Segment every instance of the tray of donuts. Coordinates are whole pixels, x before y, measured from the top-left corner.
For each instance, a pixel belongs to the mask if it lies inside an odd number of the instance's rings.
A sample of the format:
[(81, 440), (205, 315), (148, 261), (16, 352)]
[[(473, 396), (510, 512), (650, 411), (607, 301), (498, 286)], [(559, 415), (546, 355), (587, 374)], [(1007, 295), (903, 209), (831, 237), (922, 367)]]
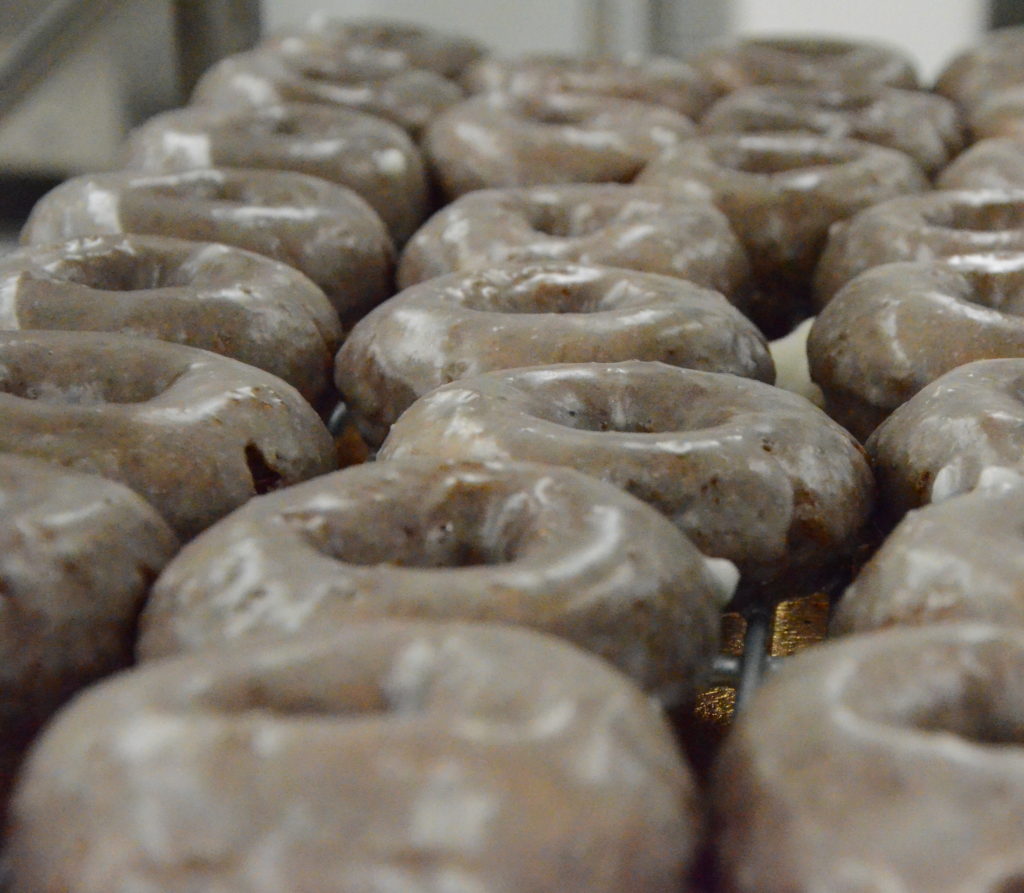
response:
[(128, 138), (123, 170), (73, 178), (39, 200), (0, 272), (0, 802), (6, 815), (0, 886), (11, 893), (145, 891), (723, 891), (1024, 891), (1024, 881), (1024, 681), (1024, 484), (1019, 475), (1024, 427), (1024, 33), (999, 31), (954, 59), (929, 91), (898, 49), (839, 39), (737, 38), (686, 60), (500, 56), (458, 36), (392, 23), (319, 20), (217, 63), (200, 81), (190, 106), (152, 118)]

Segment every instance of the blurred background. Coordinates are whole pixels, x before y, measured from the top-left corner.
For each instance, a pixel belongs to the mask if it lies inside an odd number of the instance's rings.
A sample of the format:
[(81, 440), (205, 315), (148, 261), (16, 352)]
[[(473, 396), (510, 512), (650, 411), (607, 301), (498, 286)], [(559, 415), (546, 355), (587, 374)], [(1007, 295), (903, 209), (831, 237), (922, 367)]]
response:
[(469, 34), (505, 53), (543, 50), (686, 54), (709, 40), (734, 32), (816, 32), (887, 40), (906, 48), (917, 58), (926, 79), (931, 79), (946, 59), (990, 25), (1012, 20), (1020, 3), (1009, 0), (965, 0), (941, 4), (930, 0), (861, 0), (857, 5), (833, 0), (645, 0), (520, 0), (506, 4), (469, 0), (35, 0), (0, 0), (0, 202), (17, 204), (23, 190), (32, 195), (32, 181), (116, 166), (118, 146), (127, 130), (160, 109), (180, 104), (199, 71), (218, 57), (251, 45), (259, 33), (302, 22), (317, 11), (341, 17), (396, 17)]

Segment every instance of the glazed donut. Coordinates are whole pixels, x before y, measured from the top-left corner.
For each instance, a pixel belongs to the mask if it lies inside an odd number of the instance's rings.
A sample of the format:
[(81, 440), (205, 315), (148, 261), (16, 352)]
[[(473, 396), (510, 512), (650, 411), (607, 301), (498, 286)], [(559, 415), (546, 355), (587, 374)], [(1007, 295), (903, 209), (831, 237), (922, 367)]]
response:
[(80, 688), (103, 676), (131, 663), (137, 618), (149, 584), (178, 549), (175, 536), (150, 506), (126, 487), (100, 478), (69, 472), (37, 460), (0, 454), (0, 590), (3, 594), (3, 611), (0, 615), (0, 804), (0, 819), (4, 812), (8, 786), (24, 748), (51, 713)]
[(783, 131), (815, 133), (828, 138), (851, 138), (902, 151), (913, 158), (927, 175), (936, 174), (963, 148), (964, 136), (956, 107), (947, 99), (922, 92), (882, 87), (853, 91), (807, 87), (765, 86), (743, 88), (721, 99), (710, 108), (700, 122), (702, 133), (767, 133)]
[(701, 113), (711, 102), (713, 93), (691, 66), (681, 60), (667, 56), (640, 58), (601, 56), (584, 57), (550, 53), (504, 58), (492, 56), (477, 60), (463, 75), (462, 84), (473, 93), (497, 92), (530, 97), (541, 97), (554, 93), (578, 93), (639, 101), (667, 107), (691, 118)]
[(683, 142), (650, 164), (637, 180), (637, 184), (670, 190), (707, 186), (715, 203), (725, 214), (748, 251), (759, 290), (750, 314), (771, 337), (786, 333), (799, 319), (810, 315), (810, 281), (832, 224), (890, 197), (926, 189), (928, 184), (918, 166), (903, 153), (853, 140), (839, 140), (801, 134), (754, 134), (701, 137)]
[(670, 109), (639, 102), (578, 94), (563, 93), (536, 97), (517, 97), (501, 93), (474, 97), (453, 106), (432, 121), (425, 133), (422, 145), (442, 188), (450, 201), (474, 189), (562, 183), (629, 183), (652, 158), (694, 132), (690, 120)]
[(1024, 454), (1024, 359), (979, 360), (956, 368), (927, 385), (878, 427), (866, 445), (874, 464), (881, 495), (880, 504), (889, 520), (896, 521), (911, 509), (975, 489), (987, 468), (1021, 468)]
[(415, 137), (441, 111), (464, 97), (461, 89), (454, 83), (431, 71), (412, 69), (394, 70), (386, 64), (375, 64), (374, 60), (339, 59), (328, 53), (312, 53), (302, 56), (264, 50), (233, 54), (215, 64), (199, 80), (192, 95), (192, 103), (234, 107), (247, 105), (255, 107), (291, 102), (318, 103), (364, 112), (384, 118), (400, 126)]
[(170, 236), (232, 245), (262, 254), (294, 267), (317, 283), (346, 322), (352, 322), (392, 293), (391, 281), (394, 249), (380, 217), (355, 192), (319, 178), (293, 172), (220, 168), (159, 175), (125, 171), (73, 177), (44, 196), (33, 209), (20, 235), (24, 244), (46, 244), (86, 235), (133, 233)]
[(701, 824), (696, 787), (656, 706), (610, 666), (553, 637), (497, 624), (370, 622), (269, 647), (233, 649), (149, 665), (90, 690), (51, 726), (29, 758), (13, 804), (9, 841), (12, 893), (59, 889), (103, 893), (116, 889), (294, 891), (398, 891), (555, 890), (573, 893), (681, 890), (695, 857)]
[(749, 293), (750, 274), (748, 258), (724, 215), (709, 204), (646, 189), (615, 184), (580, 184), (497, 190), (481, 190), (464, 196), (431, 217), (406, 245), (398, 270), (398, 282), (402, 289), (436, 276), (509, 262), (563, 261), (605, 265), (676, 277), (719, 291), (741, 309)]
[(775, 373), (765, 340), (756, 327), (720, 295), (682, 280), (608, 267), (551, 262), (538, 264), (514, 263), (428, 280), (385, 302), (356, 326), (337, 355), (335, 380), (367, 443), (379, 445), (398, 416), (422, 395), (444, 383), (494, 370), (547, 363), (649, 360), (772, 381)]
[(880, 43), (813, 36), (768, 36), (734, 39), (719, 43), (699, 53), (689, 61), (719, 93), (728, 93), (744, 87), (759, 85), (787, 85), (851, 91), (884, 86), (911, 89), (919, 87), (913, 62), (902, 50)]
[(981, 620), (1003, 627), (1024, 627), (1024, 551), (1021, 547), (1021, 521), (1024, 517), (1024, 479), (1017, 472), (991, 467), (981, 473), (976, 490), (909, 512), (858, 575), (842, 597), (832, 621), (832, 632), (841, 635), (895, 625), (920, 625), (957, 620)]
[(814, 648), (787, 660), (736, 721), (716, 765), (711, 799), (718, 833), (715, 840), (722, 889), (742, 893), (808, 893), (812, 891), (926, 891), (936, 893), (1018, 890), (1024, 871), (1020, 816), (1024, 810), (1024, 772), (1019, 731), (1024, 719), (1024, 632), (985, 625), (944, 624), (927, 628), (884, 631)]
[(404, 22), (375, 19), (340, 20), (321, 14), (310, 17), (305, 27), (281, 32), (263, 41), (260, 46), (282, 53), (300, 55), (329, 53), (340, 59), (363, 60), (396, 68), (421, 69), (436, 72), (448, 78), (456, 78), (474, 61), (485, 54), (482, 44), (462, 36)]
[(819, 309), (825, 306), (842, 286), (865, 270), (891, 262), (941, 260), (957, 256), (1024, 250), (1024, 194), (1023, 190), (985, 190), (940, 192), (895, 198), (864, 210), (851, 219), (833, 227), (815, 274), (815, 298)]
[(156, 115), (131, 134), (126, 151), (128, 166), (156, 173), (215, 167), (269, 168), (310, 174), (346, 186), (364, 198), (383, 219), (396, 243), (402, 244), (428, 214), (429, 200), (426, 175), (419, 152), (401, 128), (382, 119), (354, 111), (313, 104), (291, 103), (253, 108), (224, 108), (212, 106), (195, 106)]
[(951, 99), (967, 110), (975, 107), (989, 95), (1003, 89), (1024, 83), (1024, 27), (999, 29), (985, 34), (983, 39), (951, 60), (939, 75), (934, 88), (937, 92)]
[(27, 248), (0, 257), (0, 330), (34, 329), (123, 332), (203, 348), (262, 369), (288, 382), (313, 404), (329, 395), (331, 361), (341, 341), (341, 328), (333, 308), (313, 283), (291, 268), (261, 256), (224, 245), (148, 236), (96, 236)]
[(937, 189), (945, 190), (975, 190), (1016, 189), (1024, 188), (1024, 142), (1010, 138), (994, 138), (980, 141), (961, 154), (943, 170), (936, 182)]
[(943, 373), (974, 360), (1024, 355), (1024, 253), (955, 256), (946, 261), (889, 264), (866, 271), (842, 288), (816, 319), (807, 347), (812, 376), (826, 395), (828, 413), (863, 441), (891, 412)]
[(313, 409), (286, 383), (264, 372), (206, 351), (144, 338), (106, 333), (0, 331), (0, 452), (42, 458), (71, 469), (121, 481), (147, 499), (185, 540), (255, 495), (331, 471), (335, 465), (332, 439)]
[(293, 636), (386, 617), (485, 620), (528, 626), (559, 635), (603, 657), (669, 705), (691, 700), (717, 648), (718, 610), (732, 595), (737, 573), (729, 563), (703, 557), (665, 518), (628, 494), (570, 469), (524, 463), (447, 463), (428, 458), (364, 464), (252, 502), (187, 547), (158, 581), (140, 626), (139, 655), (145, 659), (224, 645), (255, 635)]
[(448, 459), (527, 460), (570, 466), (622, 487), (662, 511), (708, 555), (730, 559), (742, 572), (738, 599), (777, 599), (786, 586), (803, 587), (828, 563), (856, 545), (872, 503), (872, 478), (862, 451), (851, 436), (805, 399), (754, 380), (648, 362), (613, 364), (565, 364), (489, 373), (441, 387), (417, 401), (396, 423), (380, 452), (380, 458), (395, 459), (421, 454)]

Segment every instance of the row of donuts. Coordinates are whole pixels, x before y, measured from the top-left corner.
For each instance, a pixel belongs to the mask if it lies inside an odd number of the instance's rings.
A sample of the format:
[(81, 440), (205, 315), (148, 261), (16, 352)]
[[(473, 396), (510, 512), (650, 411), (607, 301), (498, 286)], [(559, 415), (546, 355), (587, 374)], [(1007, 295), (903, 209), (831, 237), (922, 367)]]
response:
[[(16, 861), (21, 870), (41, 873), (24, 875), (27, 879), (25, 890), (34, 888), (33, 882), (50, 881), (53, 877), (82, 876), (84, 872), (95, 889), (109, 889), (113, 880), (122, 881), (125, 863), (83, 864), (80, 855), (82, 839), (93, 834), (121, 836), (135, 829), (140, 809), (147, 809), (150, 820), (155, 823), (155, 839), (144, 841), (149, 857), (156, 853), (161, 870), (171, 877), (189, 874), (181, 866), (209, 865), (209, 876), (218, 877), (221, 866), (232, 865), (224, 870), (235, 877), (252, 877), (254, 872), (276, 872), (276, 888), (309, 877), (309, 887), (324, 883), (320, 872), (331, 873), (332, 881), (345, 871), (353, 871), (353, 883), (381, 884), (380, 865), (366, 866), (367, 852), (380, 852), (381, 844), (368, 839), (366, 834), (354, 834), (352, 822), (365, 823), (365, 797), (378, 798), (382, 772), (370, 771), (371, 778), (363, 781), (370, 793), (352, 800), (361, 803), (356, 815), (345, 819), (349, 824), (340, 829), (336, 810), (322, 826), (341, 839), (352, 840), (356, 845), (342, 853), (337, 845), (322, 848), (331, 852), (318, 854), (322, 858), (296, 859), (294, 852), (286, 852), (279, 863), (268, 867), (266, 849), (262, 849), (266, 837), (282, 829), (264, 824), (267, 814), (280, 814), (268, 808), (268, 803), (283, 797), (308, 809), (321, 779), (298, 792), (269, 785), (255, 800), (242, 796), (242, 787), (248, 782), (218, 781), (225, 765), (236, 767), (240, 778), (245, 768), (257, 756), (262, 760), (278, 754), (286, 771), (292, 761), (306, 759), (307, 752), (299, 749), (310, 745), (307, 743), (283, 739), (281, 726), (266, 716), (253, 716), (254, 707), (271, 713), (302, 716), (351, 711), (406, 709), (405, 704), (422, 710), (424, 688), (432, 690), (433, 654), (455, 655), (454, 665), (450, 661), (438, 666), (464, 680), (466, 674), (479, 672), (482, 660), (486, 667), (488, 660), (498, 667), (492, 675), (498, 680), (522, 672), (510, 668), (516, 664), (540, 659), (529, 655), (528, 647), (522, 644), (514, 657), (506, 660), (504, 649), (516, 650), (502, 642), (498, 631), (470, 632), (461, 627), (457, 632), (436, 628), (429, 631), (419, 628), (407, 637), (394, 629), (378, 631), (365, 626), (363, 634), (369, 642), (385, 639), (392, 643), (382, 649), (396, 660), (385, 660), (377, 681), (368, 683), (369, 691), (355, 691), (343, 704), (336, 694), (310, 693), (309, 688), (320, 684), (314, 680), (332, 677), (325, 667), (337, 666), (338, 658), (334, 653), (341, 635), (335, 634), (337, 640), (310, 650), (280, 646), (273, 654), (243, 655), (239, 652), (225, 654), (221, 665), (180, 665), (175, 678), (158, 674), (155, 666), (144, 684), (126, 681), (121, 704), (111, 708), (111, 721), (101, 724), (111, 730), (97, 738), (89, 732), (91, 745), (110, 755), (119, 774), (125, 766), (139, 767), (146, 778), (150, 772), (160, 772), (169, 749), (182, 750), (175, 767), (178, 772), (195, 772), (187, 777), (203, 791), (216, 791), (216, 799), (198, 797), (189, 809), (178, 802), (141, 806), (127, 792), (123, 803), (115, 803), (115, 810), (125, 809), (122, 815), (111, 813), (109, 825), (98, 828), (91, 827), (97, 816), (86, 808), (84, 826), (72, 828), (54, 844), (67, 855), (66, 859), (53, 859), (54, 851), (26, 842), (35, 839), (31, 834), (14, 838), (26, 847)], [(316, 593), (315, 576), (305, 582), (306, 591), (312, 586), (315, 594), (311, 598), (293, 601), (292, 596), (281, 597), (284, 585), (300, 580), (305, 565), (314, 563), (309, 553), (295, 553), (294, 563), (281, 573), (271, 560), (264, 566), (252, 564), (257, 555), (273, 552), (274, 540), (289, 530), (296, 531), (307, 548), (310, 542), (335, 558), (347, 558), (352, 563), (377, 562), (373, 554), (393, 554), (402, 547), (402, 540), (397, 540), (394, 516), (386, 528), (381, 522), (358, 532), (328, 516), (335, 510), (323, 504), (327, 500), (320, 480), (306, 490), (298, 486), (280, 494), (282, 502), (272, 513), (266, 500), (251, 505), (252, 516), (261, 533), (241, 533), (242, 514), (229, 520), (240, 524), (234, 534), (226, 523), (212, 531), (208, 542), (205, 536), (196, 541), (191, 548), (206, 547), (210, 553), (223, 555), (226, 548), (233, 556), (221, 566), (211, 565), (207, 571), (214, 593), (225, 593), (220, 604), (201, 590), (201, 584), (187, 584), (185, 596), (174, 596), (179, 602), (193, 600), (213, 610), (213, 625), (209, 616), (189, 620), (173, 633), (183, 639), (206, 636), (205, 629), (226, 630), (229, 637), (248, 633), (268, 619), (290, 630), (307, 623), (311, 627), (325, 624), (325, 616), (315, 613), (316, 604), (336, 594), (334, 591)], [(653, 797), (652, 786), (644, 786), (636, 781), (641, 776), (634, 772), (627, 786), (636, 809), (625, 809), (620, 790), (609, 811), (625, 812), (626, 817), (615, 824), (609, 836), (590, 838), (590, 824), (573, 823), (588, 830), (584, 841), (573, 840), (572, 850), (580, 855), (571, 870), (560, 869), (557, 877), (544, 873), (551, 865), (536, 859), (536, 849), (542, 840), (550, 848), (552, 840), (559, 842), (569, 805), (549, 827), (542, 822), (541, 810), (535, 810), (517, 822), (515, 816), (501, 815), (508, 828), (520, 827), (529, 830), (522, 850), (496, 834), (494, 840), (499, 841), (500, 855), (487, 848), (488, 857), (491, 860), (481, 871), (492, 872), (501, 869), (520, 879), (523, 860), (538, 865), (534, 883), (540, 889), (567, 889), (566, 877), (583, 879), (580, 888), (660, 889), (666, 877), (679, 879), (694, 841), (692, 793), (665, 748), (664, 737), (646, 733), (642, 747), (631, 739), (625, 749), (631, 764), (659, 766), (659, 795), (649, 805), (644, 799)], [(546, 391), (556, 396), (557, 418), (554, 420), (569, 428), (596, 429), (586, 433), (659, 433), (661, 428), (679, 426), (678, 409), (674, 404), (680, 386), (664, 370), (629, 363), (613, 370), (613, 379), (618, 378), (611, 394), (601, 393), (601, 386), (583, 376), (579, 368), (562, 367), (561, 375), (534, 376), (534, 381), (511, 381), (512, 387)], [(610, 657), (623, 643), (633, 643), (663, 628), (688, 630), (687, 654), (677, 642), (649, 641), (641, 652), (612, 658), (620, 667), (633, 669), (634, 679), (650, 671), (643, 669), (652, 655), (665, 655), (665, 680), (653, 683), (648, 678), (648, 689), (657, 689), (659, 685), (676, 686), (674, 694), (661, 693), (668, 703), (680, 697), (678, 687), (681, 679), (686, 686), (694, 676), (685, 668), (688, 663), (698, 667), (710, 654), (706, 646), (695, 656), (693, 643), (700, 638), (699, 630), (708, 630), (708, 605), (720, 605), (724, 593), (730, 588), (725, 569), (696, 556), (689, 568), (675, 567), (672, 574), (673, 579), (700, 577), (703, 595), (685, 609), (694, 613), (681, 624), (679, 612), (685, 603), (664, 600), (671, 614), (659, 613), (654, 606), (640, 610), (634, 594), (625, 604), (640, 614), (647, 612), (657, 615), (657, 623), (637, 628), (624, 623), (629, 614), (611, 613), (607, 603), (602, 602), (600, 610), (609, 612), (597, 626), (580, 635), (565, 632), (577, 625), (589, 626), (579, 618), (580, 605), (573, 603), (569, 619), (550, 619), (553, 628), (570, 638), (594, 635), (594, 641), (612, 640), (614, 644), (591, 648)], [(660, 452), (685, 456), (688, 453), (709, 453), (734, 440), (754, 440), (751, 430), (762, 438), (756, 446), (763, 457), (778, 452), (785, 457), (789, 451), (795, 454), (790, 464), (804, 468), (805, 458), (795, 456), (797, 445), (804, 450), (808, 442), (814, 443), (811, 453), (859, 456), (849, 439), (839, 434), (814, 413), (808, 418), (807, 407), (771, 394), (754, 382), (734, 387), (733, 400), (739, 399), (739, 409), (729, 404), (737, 415), (749, 414), (752, 411), (745, 403), (753, 404), (760, 410), (766, 400), (780, 404), (775, 428), (761, 418), (739, 435), (725, 430), (720, 441), (699, 444), (662, 443)], [(422, 529), (430, 533), (428, 540), (436, 550), (430, 558), (416, 557), (410, 563), (424, 562), (435, 565), (490, 563), (496, 553), (507, 561), (508, 545), (480, 539), (480, 513), (467, 511), (462, 524), (453, 529), (451, 517), (439, 518), (430, 512), (432, 505), (424, 496), (431, 488), (421, 483), (412, 488), (406, 486), (399, 488), (403, 493), (415, 493), (430, 521)], [(599, 540), (592, 540), (589, 553), (598, 548), (617, 556), (638, 554), (651, 548), (650, 543), (658, 537), (670, 539), (664, 524), (660, 528), (667, 532), (653, 533), (638, 520), (616, 523), (608, 521), (608, 511), (595, 511), (594, 506), (603, 505), (596, 496), (588, 495), (586, 514), (599, 522)], [(434, 786), (434, 798), (426, 808), (433, 806), (433, 823), (425, 819), (420, 826), (435, 829), (418, 833), (436, 835), (439, 821), (442, 827), (445, 825), (438, 817), (439, 803), (450, 809), (453, 803), (489, 804), (493, 813), (496, 803), (459, 777), (460, 766), (427, 766), (435, 774), (428, 776), (441, 786), (441, 795)], [(181, 701), (176, 701), (171, 710), (211, 711), (233, 717), (238, 712), (243, 720), (239, 725), (226, 724), (210, 730), (215, 749), (183, 748), (185, 736), (196, 734), (193, 725), (174, 726), (174, 717), (167, 714), (166, 692), (182, 690)], [(535, 546), (530, 537), (539, 537), (544, 542), (550, 541), (552, 530), (561, 538), (576, 525), (546, 516), (536, 529), (523, 530), (523, 510), (511, 511), (506, 501), (500, 509), (489, 508), (483, 515), (487, 519), (486, 530), (514, 529), (518, 542), (526, 546)], [(721, 389), (721, 380), (680, 371), (674, 378), (683, 383), (685, 377), (688, 402), (700, 424), (718, 427), (721, 402), (711, 399), (711, 393)], [(427, 464), (435, 479), (439, 475), (447, 482), (441, 489), (453, 489), (459, 492), (493, 488), (495, 474), (507, 475), (509, 470), (495, 471), (495, 465), (459, 466), (459, 472), (449, 465), (440, 470)], [(826, 476), (846, 479), (846, 494), (839, 498), (839, 505), (855, 505), (846, 516), (855, 520), (834, 522), (834, 526), (859, 528), (865, 515), (865, 488), (850, 487), (849, 481), (864, 482), (863, 462), (857, 457), (844, 460), (849, 466), (840, 473), (829, 468)], [(745, 505), (764, 491), (765, 483), (752, 478), (737, 485), (721, 482), (711, 471), (703, 477), (695, 471), (694, 476), (711, 491), (708, 505), (733, 499), (737, 508)], [(531, 701), (527, 721), (522, 721), (522, 710), (516, 715), (516, 725), (539, 730), (540, 737), (545, 737), (544, 729), (551, 728), (550, 704), (565, 713), (565, 690), (569, 688), (568, 677), (582, 674), (585, 664), (579, 664), (579, 671), (569, 667), (569, 658), (564, 658), (566, 687), (553, 693), (553, 701)], [(44, 746), (34, 772), (37, 778), (53, 777), (65, 772), (55, 767), (66, 765), (66, 753), (77, 752), (86, 744), (78, 736), (82, 730), (72, 730), (67, 738), (52, 738), (53, 743)], [(804, 510), (795, 529), (807, 531), (807, 543), (817, 540), (819, 548), (823, 536), (827, 540), (831, 533), (822, 531), (822, 526), (831, 522), (833, 507), (819, 504), (823, 501), (818, 494), (803, 492), (799, 501)], [(58, 793), (39, 788), (26, 794), (27, 801), (37, 796), (33, 821), (39, 829), (53, 827), (56, 814), (66, 808), (68, 791)], [(504, 715), (495, 723), (495, 712), (483, 719), (476, 713), (465, 722), (466, 730), (456, 735), (463, 747), (466, 740), (478, 741), (481, 735), (505, 734), (515, 736), (521, 733), (503, 727), (508, 724)], [(547, 283), (550, 290), (566, 289), (581, 284), (575, 280), (583, 279), (586, 286), (610, 277), (608, 273), (579, 267), (555, 268), (556, 276)], [(439, 869), (436, 863), (428, 868), (424, 879), (416, 875), (413, 869), (392, 869), (386, 878), (392, 885), (453, 882), (452, 868)], [(390, 461), (358, 470), (366, 479), (361, 484), (365, 493), (378, 494), (383, 484), (370, 474), (400, 475), (400, 459), (384, 453)], [(482, 284), (476, 287), (494, 291), (496, 279), (538, 278), (551, 268), (512, 268), (482, 273)], [(286, 851), (289, 842), (308, 847), (308, 829), (327, 820), (330, 804), (311, 818), (308, 813), (291, 838), (288, 832), (274, 837)], [(608, 530), (637, 526), (643, 532), (642, 546), (609, 546)], [(659, 405), (638, 407), (633, 399), (639, 380), (652, 379), (651, 392), (663, 394)], [(422, 839), (412, 839), (417, 846), (447, 847), (451, 854), (468, 838), (462, 829), (440, 841), (435, 836), (424, 844)], [(593, 774), (607, 775), (612, 760), (624, 757), (612, 748), (614, 757), (606, 755), (610, 746), (606, 738), (594, 738), (593, 746), (605, 749), (600, 768), (591, 768), (587, 783), (593, 785)], [(467, 416), (466, 420), (448, 421), (422, 439), (429, 443), (437, 440), (436, 430), (479, 431), (479, 423)], [(218, 813), (215, 805), (226, 801), (238, 805), (217, 834), (211, 823), (200, 821), (204, 813), (217, 812), (218, 821), (224, 818), (223, 805)], [(557, 475), (547, 469), (535, 485), (540, 505), (545, 505), (551, 487), (567, 486), (553, 480)], [(695, 529), (704, 529), (711, 522), (699, 517), (704, 508), (688, 506), (668, 510), (669, 514), (690, 515)], [(794, 485), (777, 471), (771, 487), (776, 488), (774, 502), (782, 504)], [(595, 766), (589, 750), (582, 750), (559, 758), (559, 762)], [(606, 723), (620, 722), (632, 728), (627, 720), (620, 720), (618, 712), (585, 711), (590, 716), (601, 716), (597, 728), (606, 729)], [(522, 785), (536, 785), (547, 776), (519, 771), (506, 776)], [(356, 584), (348, 584), (342, 596), (354, 602), (358, 614), (367, 597), (360, 596)], [(457, 390), (464, 382), (457, 382), (444, 398), (451, 404), (469, 403), (466, 392)], [(406, 497), (394, 514), (407, 522), (407, 528), (416, 526), (407, 520), (416, 513)], [(397, 811), (403, 817), (419, 814), (425, 807), (421, 797)], [(280, 572), (281, 582), (266, 583), (267, 576), (258, 580), (245, 579), (254, 566), (272, 579)], [(542, 419), (553, 410), (527, 406), (524, 418)], [(509, 581), (494, 584), (497, 600), (509, 601)], [(622, 845), (622, 839), (641, 840), (645, 845), (628, 856)], [(639, 287), (635, 282), (610, 274), (620, 291)], [(366, 497), (357, 498), (345, 493), (338, 496), (341, 505), (371, 502)], [(357, 539), (370, 551), (354, 555), (342, 551)], [(263, 517), (256, 520), (258, 507), (283, 520), (267, 525)], [(593, 809), (593, 795), (581, 799), (579, 816)], [(181, 834), (169, 835), (169, 831), (182, 828), (200, 828), (193, 837)], [(747, 467), (759, 464), (750, 460), (750, 453), (738, 452), (742, 459), (737, 465)], [(774, 532), (768, 535), (770, 542), (794, 536), (792, 532)], [(107, 713), (101, 691), (94, 696), (99, 714)], [(504, 398), (498, 416), (513, 409), (513, 398)], [(564, 779), (560, 777), (552, 796), (564, 797)], [(80, 725), (92, 725), (97, 714), (81, 715)], [(812, 439), (819, 431), (828, 433), (824, 447)], [(514, 491), (513, 502), (521, 502), (523, 489), (521, 480)], [(356, 636), (349, 635), (344, 651), (352, 655)], [(346, 472), (345, 483), (358, 489), (356, 475)], [(726, 538), (732, 528), (723, 522), (716, 536)], [(767, 559), (769, 577), (778, 573), (774, 558)], [(644, 723), (651, 719), (631, 705), (631, 719), (644, 716)], [(455, 699), (461, 703), (466, 683), (458, 684)], [(491, 385), (493, 389), (505, 384), (515, 373), (497, 377), (505, 379)], [(575, 297), (585, 304), (595, 300), (593, 293)], [(449, 706), (442, 717), (445, 727), (452, 723)], [(466, 643), (479, 635), (481, 644), (477, 650)], [(209, 680), (205, 686), (195, 684), (196, 674)], [(577, 689), (570, 694), (570, 703), (579, 704)], [(170, 633), (167, 629), (153, 634), (153, 641)], [(352, 785), (350, 774), (344, 783), (339, 771), (337, 783)], [(751, 517), (767, 514), (764, 510), (750, 510)], [(604, 684), (605, 675), (597, 674), (595, 685)], [(430, 728), (437, 735), (439, 713)], [(339, 687), (348, 696), (352, 683)], [(502, 697), (512, 697), (506, 682)], [(155, 602), (150, 616), (156, 616), (160, 609)], [(514, 804), (526, 802), (524, 799), (506, 798)], [(142, 877), (148, 869), (132, 867)], [(451, 855), (451, 864), (459, 864), (459, 856)], [(676, 469), (665, 476), (671, 479), (679, 475)], [(412, 426), (417, 436), (424, 430), (420, 426)], [(601, 693), (601, 697), (610, 697), (611, 687)], [(570, 844), (557, 847), (563, 855)], [(392, 760), (400, 759), (392, 750), (388, 755)], [(680, 802), (688, 803), (687, 810), (680, 811)], [(799, 481), (796, 489), (806, 488), (806, 482)], [(467, 649), (472, 670), (465, 663)], [(155, 645), (155, 654), (167, 646)], [(559, 734), (564, 725), (555, 722)], [(624, 627), (631, 633), (619, 636)], [(499, 822), (491, 820), (490, 827), (497, 827)], [(226, 538), (215, 542), (214, 534)], [(788, 471), (785, 458), (780, 466)], [(441, 701), (450, 698), (442, 691)], [(552, 299), (573, 296), (553, 295)], [(706, 405), (699, 402), (707, 394)], [(673, 539), (673, 549), (681, 549)], [(634, 489), (649, 486), (633, 484)], [(380, 747), (376, 738), (371, 746)], [(375, 592), (381, 583), (373, 583)], [(453, 745), (449, 755), (459, 748)], [(277, 562), (287, 561), (279, 555)]]

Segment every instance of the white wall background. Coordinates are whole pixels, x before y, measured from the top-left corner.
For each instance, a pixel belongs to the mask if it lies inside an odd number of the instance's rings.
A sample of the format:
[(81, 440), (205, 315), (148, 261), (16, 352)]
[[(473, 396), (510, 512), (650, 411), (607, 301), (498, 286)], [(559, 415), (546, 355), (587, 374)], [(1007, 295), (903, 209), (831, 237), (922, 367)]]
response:
[[(273, 28), (301, 22), (316, 10), (342, 16), (371, 16), (398, 17), (455, 30), (474, 36), (507, 54), (533, 50), (583, 50), (592, 39), (593, 11), (604, 9), (614, 33), (613, 48), (624, 51), (645, 49), (647, 0), (508, 0), (502, 4), (488, 0), (264, 0), (267, 26)], [(987, 5), (986, 0), (960, 0), (950, 3), (921, 0), (733, 0), (732, 19), (734, 28), (742, 33), (799, 32), (836, 34), (887, 40), (908, 50), (920, 63), (923, 75), (929, 80), (958, 48), (971, 41), (983, 28)], [(726, 0), (678, 0), (679, 22), (700, 21), (702, 4), (718, 4)]]

